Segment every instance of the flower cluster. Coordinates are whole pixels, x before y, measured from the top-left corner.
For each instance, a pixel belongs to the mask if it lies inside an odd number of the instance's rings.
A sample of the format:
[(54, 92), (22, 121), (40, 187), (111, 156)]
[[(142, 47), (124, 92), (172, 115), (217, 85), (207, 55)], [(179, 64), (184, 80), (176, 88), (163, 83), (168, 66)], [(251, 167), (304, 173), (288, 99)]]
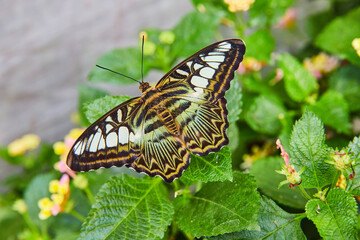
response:
[(280, 154), (283, 158), (285, 163), (286, 164), (282, 166), (282, 170), (277, 172), (286, 176), (287, 180), (282, 181), (279, 185), (279, 187), (287, 183), (289, 183), (289, 187), (293, 189), (296, 186), (300, 184), (301, 184), (301, 176), (300, 176), (303, 171), (303, 169), (298, 172), (295, 170), (293, 165), (290, 165), (289, 160), (289, 156), (287, 152), (286, 152), (284, 148), (281, 144), (280, 140), (279, 139), (276, 141), (277, 149), (281, 149), (281, 154)]
[(276, 28), (283, 29), (289, 29), (295, 26), (295, 24), (297, 17), (298, 13), (297, 13), (296, 9), (292, 8), (288, 8), (285, 14), (278, 23), (277, 22)]
[(239, 66), (238, 71), (241, 74), (247, 72), (258, 71), (262, 69), (266, 64), (264, 61), (260, 61), (252, 57), (247, 57), (241, 62)]
[(14, 157), (16, 156), (23, 155), (26, 151), (35, 149), (39, 146), (40, 142), (40, 137), (34, 134), (27, 134), (22, 137), (18, 139), (15, 140), (8, 145), (8, 151), (9, 155)]
[(317, 55), (310, 58), (306, 58), (303, 62), (304, 67), (308, 70), (318, 79), (322, 78), (323, 74), (327, 74), (331, 72), (336, 69), (339, 65), (339, 61), (336, 57), (330, 56), (324, 53), (321, 53)]
[(63, 173), (66, 173), (74, 179), (76, 175), (75, 172), (68, 168), (66, 164), (66, 159), (69, 152), (71, 148), (75, 142), (77, 138), (81, 135), (84, 130), (85, 129), (76, 128), (74, 129), (73, 129), (65, 136), (64, 141), (65, 142), (59, 141), (55, 143), (54, 143), (53, 147), (55, 154), (60, 155), (60, 160), (59, 162), (55, 164), (55, 169), (56, 169)]
[(52, 180), (49, 185), (49, 190), (52, 194), (50, 198), (46, 197), (41, 199), (38, 201), (38, 205), (40, 209), (39, 218), (43, 220), (48, 218), (53, 215), (54, 216), (55, 216), (59, 213), (64, 211), (66, 204), (68, 201), (70, 193), (70, 189), (69, 184), (70, 179), (68, 175), (64, 174), (61, 178), (60, 180)]
[(224, 1), (229, 7), (229, 11), (232, 12), (244, 11), (248, 11), (250, 7), (255, 1), (256, 0), (224, 0)]
[(334, 165), (334, 167), (342, 172), (343, 175), (346, 170), (348, 170), (352, 173), (349, 175), (349, 179), (353, 179), (355, 174), (352, 166), (355, 162), (352, 158), (351, 160), (350, 154), (345, 152), (346, 151), (342, 150), (340, 152), (337, 150), (336, 150), (330, 154), (330, 160), (325, 161), (330, 164)]

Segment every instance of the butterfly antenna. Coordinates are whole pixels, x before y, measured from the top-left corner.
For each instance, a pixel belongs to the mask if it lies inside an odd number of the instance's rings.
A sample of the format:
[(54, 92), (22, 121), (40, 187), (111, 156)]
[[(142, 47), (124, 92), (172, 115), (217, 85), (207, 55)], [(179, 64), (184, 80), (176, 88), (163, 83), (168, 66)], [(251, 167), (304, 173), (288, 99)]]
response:
[(142, 35), (142, 54), (141, 65), (141, 69), (142, 83), (143, 81), (143, 65), (144, 51), (144, 35)]
[(108, 68), (100, 66), (101, 65), (95, 65), (98, 67), (102, 69), (107, 70), (114, 73), (122, 76), (133, 80), (140, 83), (141, 82), (133, 78), (120, 73), (112, 70)]

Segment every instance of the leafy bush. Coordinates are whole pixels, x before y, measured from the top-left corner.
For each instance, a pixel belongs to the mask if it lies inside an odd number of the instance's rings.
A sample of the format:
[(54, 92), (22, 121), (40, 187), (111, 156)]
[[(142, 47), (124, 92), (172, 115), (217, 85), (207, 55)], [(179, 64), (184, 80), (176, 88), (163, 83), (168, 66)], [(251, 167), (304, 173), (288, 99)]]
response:
[[(193, 0), (194, 11), (188, 14), (170, 30), (146, 29), (141, 34), (146, 36), (143, 71), (145, 75), (155, 69), (166, 72), (176, 63), (216, 40), (232, 37), (244, 39), (247, 47), (246, 55), (226, 96), (229, 110), (229, 145), (218, 152), (204, 157), (192, 156), (190, 165), (181, 178), (168, 185), (158, 177), (152, 178), (138, 174), (131, 170), (114, 168), (85, 173), (75, 173), (65, 167), (66, 154), (83, 129), (73, 129), (63, 140), (51, 145), (41, 142), (36, 135), (27, 135), (0, 149), (0, 156), (9, 163), (23, 166), (22, 174), (15, 174), (4, 181), (10, 190), (0, 198), (0, 226), (2, 239), (191, 239), (203, 237), (210, 240), (225, 239), (358, 239), (359, 233), (357, 198), (360, 194), (360, 139), (354, 135), (359, 134), (360, 90), (360, 1), (325, 1), (322, 9), (300, 16), (306, 6), (286, 0), (208, 1)], [(79, 87), (79, 125), (85, 127), (111, 109), (129, 98), (125, 96), (115, 97), (100, 89), (85, 85)], [(96, 63), (140, 80), (141, 47), (130, 47), (113, 50), (104, 54)], [(95, 67), (89, 73), (89, 81), (130, 85), (133, 81)], [(281, 157), (275, 148), (280, 148)]]

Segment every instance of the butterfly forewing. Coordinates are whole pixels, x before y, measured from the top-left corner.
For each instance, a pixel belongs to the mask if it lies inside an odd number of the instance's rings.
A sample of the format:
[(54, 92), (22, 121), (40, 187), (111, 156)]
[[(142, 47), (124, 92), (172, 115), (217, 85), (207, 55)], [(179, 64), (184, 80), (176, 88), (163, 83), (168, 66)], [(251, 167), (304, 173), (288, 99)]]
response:
[(137, 97), (121, 104), (110, 111), (86, 129), (82, 135), (77, 139), (69, 153), (67, 160), (67, 165), (72, 169), (76, 171), (87, 171), (93, 169), (97, 169), (101, 167), (122, 166), (125, 164), (133, 162), (140, 155), (141, 147), (141, 126), (137, 126), (132, 117), (138, 110), (142, 106)]
[(224, 96), (226, 91), (230, 86), (230, 82), (234, 77), (234, 72), (238, 67), (243, 58), (245, 51), (245, 44), (239, 39), (230, 39), (221, 42), (215, 43), (201, 50), (192, 56), (180, 63), (161, 79), (156, 86), (165, 89), (179, 87), (183, 85), (186, 89), (195, 91), (188, 95), (188, 97), (201, 98), (209, 102), (213, 102)]
[(243, 58), (245, 51), (245, 44), (240, 39), (229, 39), (211, 45), (201, 50), (179, 64), (166, 74), (157, 84), (155, 88), (144, 88), (141, 97), (132, 99), (118, 106), (106, 114), (88, 128), (75, 143), (68, 156), (67, 163), (71, 169), (79, 171), (86, 171), (100, 167), (125, 166), (147, 174), (151, 176), (161, 176), (166, 182), (171, 182), (176, 178), (180, 177), (190, 162), (190, 154), (205, 155), (211, 152), (216, 152), (229, 142), (225, 132), (228, 126), (225, 92), (229, 88), (235, 72)]

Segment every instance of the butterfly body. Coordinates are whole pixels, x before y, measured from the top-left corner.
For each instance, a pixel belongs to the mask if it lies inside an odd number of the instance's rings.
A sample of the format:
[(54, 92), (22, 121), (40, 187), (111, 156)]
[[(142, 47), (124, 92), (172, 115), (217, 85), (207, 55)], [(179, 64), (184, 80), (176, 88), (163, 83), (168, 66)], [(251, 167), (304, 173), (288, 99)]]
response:
[(68, 156), (67, 165), (72, 169), (78, 171), (86, 171), (102, 167), (125, 166), (152, 176), (160, 175), (165, 181), (170, 182), (179, 177), (187, 167), (190, 161), (190, 153), (202, 156), (219, 150), (229, 142), (225, 132), (228, 126), (225, 93), (245, 52), (245, 45), (240, 39), (230, 39), (210, 45), (179, 64), (168, 73), (153, 87), (143, 81), (139, 88), (142, 93), (140, 97), (131, 99), (114, 108), (90, 126), (75, 143)]

